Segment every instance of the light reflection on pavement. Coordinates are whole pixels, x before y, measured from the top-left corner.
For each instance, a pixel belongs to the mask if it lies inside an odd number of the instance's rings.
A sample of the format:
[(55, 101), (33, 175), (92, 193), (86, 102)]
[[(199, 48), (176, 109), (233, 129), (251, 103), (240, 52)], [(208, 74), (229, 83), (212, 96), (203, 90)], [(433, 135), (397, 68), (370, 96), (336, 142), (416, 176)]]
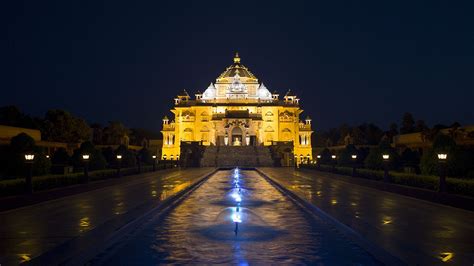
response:
[(333, 217), (361, 234), (370, 241), (382, 247), (393, 255), (411, 264), (432, 265), (446, 262), (455, 265), (474, 265), (474, 212), (455, 208), (382, 191), (345, 182), (332, 178), (326, 173), (308, 170), (295, 170), (291, 168), (261, 168), (261, 170), (270, 176), (274, 180), (301, 197), (307, 200)]
[(197, 169), (176, 170), (146, 174), (142, 177), (119, 184), (91, 191), (12, 210), (0, 212), (0, 265), (9, 265), (27, 261), (62, 243), (75, 237), (82, 235), (113, 218), (126, 213), (148, 202), (159, 202), (188, 187), (200, 177), (212, 170), (208, 168), (201, 168)]

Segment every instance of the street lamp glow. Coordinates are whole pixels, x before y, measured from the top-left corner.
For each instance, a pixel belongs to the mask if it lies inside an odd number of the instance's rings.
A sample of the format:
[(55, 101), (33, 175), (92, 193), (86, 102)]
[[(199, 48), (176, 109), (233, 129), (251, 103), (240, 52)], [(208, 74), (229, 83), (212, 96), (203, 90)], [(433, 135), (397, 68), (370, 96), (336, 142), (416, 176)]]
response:
[(120, 160), (122, 159), (122, 155), (116, 155), (116, 157), (119, 161)]
[(25, 160), (28, 161), (33, 161), (34, 160), (34, 156), (36, 155), (32, 154), (25, 154)]
[(50, 157), (50, 155), (46, 155), (46, 158), (49, 159)]
[(321, 157), (321, 155), (317, 155), (317, 158), (320, 159)]
[(437, 154), (439, 160), (441, 161), (445, 161), (447, 158), (447, 154), (445, 153), (441, 153)]
[(331, 157), (332, 159), (336, 159), (336, 155), (332, 155)]
[(384, 160), (389, 160), (390, 156), (389, 154), (384, 154), (382, 155), (383, 159)]
[(158, 157), (155, 155), (153, 155), (152, 158), (155, 159)]
[(83, 154), (82, 156), (83, 160), (89, 160), (90, 159), (90, 155), (88, 154)]
[(357, 159), (357, 155), (354, 154), (352, 155), (351, 156), (352, 159)]

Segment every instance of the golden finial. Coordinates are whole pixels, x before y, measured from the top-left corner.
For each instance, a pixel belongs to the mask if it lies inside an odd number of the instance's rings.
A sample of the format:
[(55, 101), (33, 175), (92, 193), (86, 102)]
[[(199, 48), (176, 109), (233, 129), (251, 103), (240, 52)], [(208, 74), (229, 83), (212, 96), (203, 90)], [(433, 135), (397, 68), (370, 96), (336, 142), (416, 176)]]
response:
[(240, 63), (240, 58), (238, 52), (236, 52), (234, 59), (234, 63)]

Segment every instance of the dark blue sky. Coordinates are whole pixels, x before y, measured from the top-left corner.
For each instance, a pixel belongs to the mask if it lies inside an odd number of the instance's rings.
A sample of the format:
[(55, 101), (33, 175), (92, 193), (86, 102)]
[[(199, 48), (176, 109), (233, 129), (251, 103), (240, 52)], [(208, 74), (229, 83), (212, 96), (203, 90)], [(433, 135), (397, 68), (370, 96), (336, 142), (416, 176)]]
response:
[(332, 1), (248, 1), (168, 1), (89, 1), (5, 1), (0, 8), (3, 32), (1, 36), (0, 105), (16, 105), (29, 114), (41, 116), (50, 108), (65, 109), (92, 122), (122, 121), (128, 126), (160, 130), (162, 117), (172, 107), (173, 97), (184, 88), (191, 92), (204, 89), (231, 63), (234, 52), (239, 51), (243, 62), (271, 90), (285, 91), (292, 88), (301, 97), (304, 113), (312, 116), (316, 131), (345, 123), (375, 122), (385, 128), (392, 122), (399, 122), (403, 113), (410, 110), (417, 119), (424, 119), (430, 125), (458, 121), (462, 124), (474, 124), (474, 21), (472, 1), (384, 1)]

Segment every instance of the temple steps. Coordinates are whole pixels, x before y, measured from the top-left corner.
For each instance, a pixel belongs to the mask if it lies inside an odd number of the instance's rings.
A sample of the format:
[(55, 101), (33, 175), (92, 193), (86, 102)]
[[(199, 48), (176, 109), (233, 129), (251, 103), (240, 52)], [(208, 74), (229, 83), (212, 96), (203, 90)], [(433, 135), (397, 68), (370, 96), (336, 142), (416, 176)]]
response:
[(205, 149), (203, 156), (201, 160), (201, 166), (206, 167), (212, 166), (217, 167), (232, 167), (236, 166), (245, 167), (273, 166), (274, 164), (270, 151), (268, 147), (260, 146), (210, 146)]

